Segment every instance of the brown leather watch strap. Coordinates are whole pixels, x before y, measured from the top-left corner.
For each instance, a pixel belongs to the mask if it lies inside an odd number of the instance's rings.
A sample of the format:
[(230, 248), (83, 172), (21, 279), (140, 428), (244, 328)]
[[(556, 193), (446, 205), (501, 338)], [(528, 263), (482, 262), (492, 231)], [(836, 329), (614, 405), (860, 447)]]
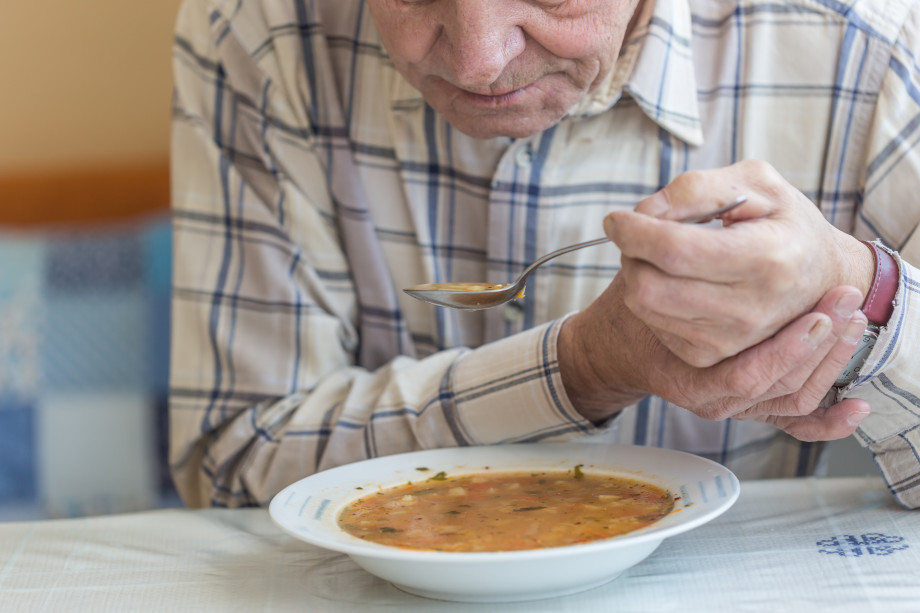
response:
[(861, 309), (866, 316), (869, 323), (885, 327), (893, 311), (893, 303), (899, 284), (899, 272), (897, 264), (890, 254), (876, 245), (867, 241), (861, 241), (873, 251), (875, 263), (875, 273), (873, 282), (867, 294)]

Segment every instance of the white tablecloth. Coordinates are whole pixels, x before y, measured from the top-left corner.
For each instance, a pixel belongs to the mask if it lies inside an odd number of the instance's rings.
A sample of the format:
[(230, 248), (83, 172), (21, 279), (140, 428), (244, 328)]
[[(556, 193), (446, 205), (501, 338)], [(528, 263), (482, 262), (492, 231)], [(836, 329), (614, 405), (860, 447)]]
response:
[(726, 514), (704, 526), (666, 540), (648, 559), (604, 586), (572, 596), (524, 603), (477, 605), (438, 602), (404, 594), (356, 566), (348, 557), (305, 544), (277, 530), (265, 510), (169, 510), (81, 519), (0, 524), (0, 610), (22, 612), (49, 611), (337, 611), (512, 611), (545, 612), (573, 611), (622, 612), (799, 611), (920, 612), (920, 511), (906, 511), (895, 504), (881, 480), (873, 478), (842, 478), (743, 482), (740, 500)]

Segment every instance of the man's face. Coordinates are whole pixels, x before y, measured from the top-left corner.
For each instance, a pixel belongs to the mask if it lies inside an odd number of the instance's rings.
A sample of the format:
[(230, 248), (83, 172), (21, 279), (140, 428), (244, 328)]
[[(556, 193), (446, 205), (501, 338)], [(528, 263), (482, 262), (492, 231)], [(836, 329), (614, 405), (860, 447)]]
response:
[(457, 129), (473, 137), (488, 138), (497, 136), (526, 137), (554, 125), (588, 92), (612, 70), (630, 21), (640, 0), (366, 0), (384, 44), (398, 71), (422, 93), (427, 102)]

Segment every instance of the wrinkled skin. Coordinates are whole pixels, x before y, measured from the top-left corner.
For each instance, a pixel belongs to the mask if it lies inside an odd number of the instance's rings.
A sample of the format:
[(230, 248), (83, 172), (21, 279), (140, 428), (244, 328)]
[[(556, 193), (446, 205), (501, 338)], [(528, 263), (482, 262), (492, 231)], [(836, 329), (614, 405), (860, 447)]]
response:
[(499, 136), (526, 137), (553, 126), (612, 70), (639, 0), (366, 0), (387, 52), (400, 73), (422, 93), (427, 102), (459, 131), (481, 139)]
[[(609, 213), (604, 225), (608, 235), (623, 250), (622, 269), (608, 289), (593, 304), (567, 321), (560, 338), (560, 362), (567, 387), (584, 414), (598, 422), (649, 391), (709, 419), (754, 419), (772, 423), (802, 440), (830, 440), (847, 436), (870, 411), (866, 401), (851, 399), (823, 409), (818, 406), (851, 356), (867, 322), (859, 308), (873, 276), (873, 259), (868, 247), (827, 223), (814, 206), (766, 163), (749, 161), (726, 168), (683, 174), (658, 193), (640, 202), (635, 211)], [(711, 209), (714, 202), (730, 202), (743, 193), (749, 200), (726, 215), (723, 228), (679, 224), (669, 220)], [(623, 345), (629, 348), (627, 355), (619, 354)]]
[[(671, 351), (694, 366), (709, 366), (771, 336), (790, 319), (813, 308), (827, 291), (839, 285), (853, 285), (865, 295), (872, 279), (872, 256), (867, 246), (829, 224), (814, 205), (765, 162), (747, 161), (719, 170), (686, 173), (636, 207), (644, 215), (613, 213), (605, 221), (605, 229), (623, 252), (622, 274), (626, 289), (625, 303)], [(648, 215), (670, 220), (683, 211), (711, 207), (713, 202), (729, 201), (743, 194), (748, 201), (723, 217), (724, 230), (657, 222)]]

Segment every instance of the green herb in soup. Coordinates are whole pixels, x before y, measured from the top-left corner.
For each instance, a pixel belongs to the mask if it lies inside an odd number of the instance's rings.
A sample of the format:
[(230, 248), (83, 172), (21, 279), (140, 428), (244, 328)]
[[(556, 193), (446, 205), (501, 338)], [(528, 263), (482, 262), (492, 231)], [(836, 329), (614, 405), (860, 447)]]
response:
[(411, 549), (466, 552), (504, 551), (564, 546), (622, 535), (657, 521), (672, 510), (674, 502), (669, 492), (645, 482), (614, 476), (584, 472), (579, 464), (573, 471), (504, 472), (451, 476), (384, 489), (350, 503), (338, 517), (340, 527), (354, 536), (382, 544)]

